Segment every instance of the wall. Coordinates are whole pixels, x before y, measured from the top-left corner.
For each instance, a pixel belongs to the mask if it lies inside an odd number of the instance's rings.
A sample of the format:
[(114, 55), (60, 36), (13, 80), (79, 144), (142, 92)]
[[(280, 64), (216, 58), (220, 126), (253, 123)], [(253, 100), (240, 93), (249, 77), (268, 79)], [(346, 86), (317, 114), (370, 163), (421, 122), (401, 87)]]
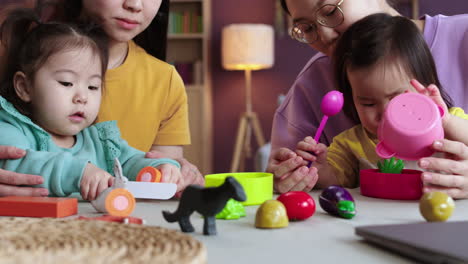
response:
[[(212, 52), (211, 56), (212, 74), (212, 84), (214, 105), (214, 172), (229, 172), (230, 164), (240, 115), (245, 109), (245, 89), (243, 72), (237, 71), (227, 71), (222, 68), (220, 55), (221, 45), (221, 31), (223, 26), (233, 23), (257, 23), (274, 24), (275, 0), (214, 0), (212, 4)], [(279, 93), (287, 93), (295, 78), (303, 66), (314, 53), (312, 49), (285, 36), (284, 38), (277, 38), (275, 45), (275, 64), (273, 68), (268, 70), (256, 71), (252, 73), (252, 91), (254, 110), (259, 115), (264, 135), (269, 141), (273, 115), (276, 108), (276, 99)], [(420, 13), (433, 15), (438, 14), (450, 15), (464, 13), (468, 13), (468, 0), (452, 0), (448, 1), (432, 0), (420, 0)], [(408, 7), (402, 6), (402, 14), (410, 14)], [(251, 159), (247, 165), (246, 171), (253, 171)]]

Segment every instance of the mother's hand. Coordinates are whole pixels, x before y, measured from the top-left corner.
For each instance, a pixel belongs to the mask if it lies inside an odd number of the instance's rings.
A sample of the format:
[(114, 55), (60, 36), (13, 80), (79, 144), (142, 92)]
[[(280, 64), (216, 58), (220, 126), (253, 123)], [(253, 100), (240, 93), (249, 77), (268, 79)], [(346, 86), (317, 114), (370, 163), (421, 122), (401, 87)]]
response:
[(274, 176), (274, 188), (277, 192), (282, 193), (293, 191), (310, 191), (314, 186), (317, 181), (317, 170), (313, 167), (309, 169), (305, 165), (308, 163), (305, 161), (294, 152), (286, 148), (280, 148), (271, 153), (266, 171), (272, 173)]
[(436, 151), (445, 153), (445, 158), (428, 157), (419, 160), (418, 165), (422, 168), (431, 171), (429, 172), (423, 172), (422, 177), (424, 185), (423, 191), (426, 192), (437, 191), (441, 191), (446, 193), (453, 198), (458, 199), (468, 198), (468, 146), (460, 142), (445, 139), (435, 141), (432, 146)]
[[(43, 183), (43, 177), (35, 175), (23, 174), (17, 173), (10, 171), (0, 169), (0, 196), (47, 196), (49, 192), (44, 188), (23, 187), (19, 185), (35, 185)], [(0, 146), (0, 159), (17, 159), (22, 157), (26, 155), (26, 151), (10, 146)]]

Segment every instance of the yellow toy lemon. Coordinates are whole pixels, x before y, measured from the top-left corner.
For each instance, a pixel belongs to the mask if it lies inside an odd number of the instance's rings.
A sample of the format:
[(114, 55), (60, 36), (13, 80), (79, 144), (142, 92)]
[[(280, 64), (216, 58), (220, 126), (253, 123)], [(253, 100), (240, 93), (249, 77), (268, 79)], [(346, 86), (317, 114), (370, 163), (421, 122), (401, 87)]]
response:
[(435, 191), (435, 192), (426, 193), (421, 197), (419, 205), (420, 212), (425, 219), (430, 222), (441, 221), (446, 221), (452, 214), (455, 208), (455, 204), (452, 198), (446, 194), (442, 192)]
[(278, 228), (287, 227), (289, 223), (288, 217), (287, 215), (285, 206), (280, 201), (274, 200), (266, 200), (257, 210), (256, 215), (255, 226), (258, 228)]

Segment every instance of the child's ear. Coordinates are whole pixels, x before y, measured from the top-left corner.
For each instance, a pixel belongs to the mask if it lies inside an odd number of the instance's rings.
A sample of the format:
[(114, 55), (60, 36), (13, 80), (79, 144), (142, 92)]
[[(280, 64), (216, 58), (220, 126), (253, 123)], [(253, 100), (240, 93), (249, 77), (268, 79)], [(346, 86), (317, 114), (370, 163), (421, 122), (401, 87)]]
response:
[(28, 80), (26, 76), (23, 72), (17, 71), (14, 76), (13, 83), (16, 93), (21, 100), (25, 102), (30, 102), (31, 100), (30, 93), (30, 89)]

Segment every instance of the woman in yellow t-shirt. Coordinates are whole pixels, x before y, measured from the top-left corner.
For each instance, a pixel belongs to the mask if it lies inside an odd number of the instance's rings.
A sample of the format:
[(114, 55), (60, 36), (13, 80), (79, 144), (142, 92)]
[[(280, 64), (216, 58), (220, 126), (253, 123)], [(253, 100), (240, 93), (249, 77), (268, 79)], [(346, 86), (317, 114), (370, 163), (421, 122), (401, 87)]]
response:
[[(130, 145), (147, 153), (146, 157), (151, 158), (169, 157), (177, 160), (181, 165), (183, 181), (176, 183), (184, 187), (190, 184), (204, 184), (204, 178), (196, 167), (184, 158), (182, 146), (190, 143), (187, 96), (183, 82), (173, 66), (163, 61), (165, 57), (166, 39), (168, 18), (169, 0), (50, 0), (44, 2), (50, 5), (53, 19), (75, 22), (79, 21), (98, 23), (102, 26), (110, 40), (108, 69), (105, 82), (105, 92), (100, 109), (98, 121), (117, 120), (122, 136)], [(27, 185), (40, 184), (43, 177), (32, 175), (21, 175), (0, 169), (0, 196), (9, 195), (23, 195), (44, 196), (48, 194), (47, 190), (39, 188), (18, 187), (15, 185)], [(0, 146), (0, 158), (18, 158), (25, 155), (25, 151), (10, 147)], [(164, 178), (163, 181), (172, 181)]]

